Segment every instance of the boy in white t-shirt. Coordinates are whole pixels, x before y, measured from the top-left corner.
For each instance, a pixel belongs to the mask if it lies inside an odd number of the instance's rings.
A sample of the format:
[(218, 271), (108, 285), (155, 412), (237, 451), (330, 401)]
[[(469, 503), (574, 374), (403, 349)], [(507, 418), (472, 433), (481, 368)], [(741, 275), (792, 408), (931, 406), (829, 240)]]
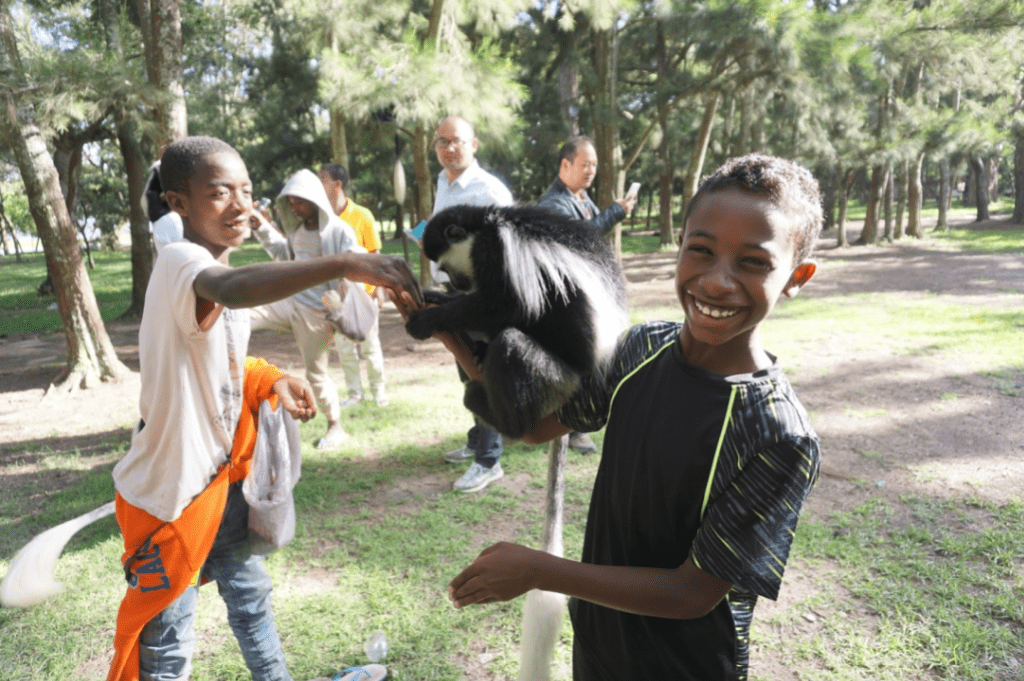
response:
[(271, 302), (340, 276), (388, 288), (405, 300), (422, 299), (415, 278), (402, 258), (350, 253), (310, 260), (228, 267), (228, 253), (248, 236), (253, 207), (251, 184), (244, 162), (232, 146), (214, 138), (190, 137), (175, 142), (163, 154), (160, 173), (168, 204), (182, 219), (185, 240), (165, 246), (151, 275), (140, 332), (141, 424), (128, 453), (114, 469), (117, 516), (125, 542), (125, 573), (128, 589), (118, 615), (114, 659), (107, 679), (188, 678), (195, 639), (192, 625), (199, 583), (215, 580), (227, 606), (228, 618), (255, 681), (290, 681), (271, 611), (270, 580), (260, 557), (248, 551), (246, 505), (240, 489), (255, 439), (255, 414), (259, 401), (275, 396), (292, 416), (305, 420), (316, 414), (313, 394), (304, 380), (284, 375), (260, 360), (246, 357), (249, 332), (248, 307)]

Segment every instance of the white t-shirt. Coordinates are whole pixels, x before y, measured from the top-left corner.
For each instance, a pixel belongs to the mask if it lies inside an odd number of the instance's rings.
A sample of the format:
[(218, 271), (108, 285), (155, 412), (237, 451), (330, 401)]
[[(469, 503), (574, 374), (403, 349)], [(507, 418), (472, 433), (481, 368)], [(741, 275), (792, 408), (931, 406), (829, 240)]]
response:
[(140, 414), (145, 426), (133, 436), (131, 448), (112, 471), (116, 489), (126, 501), (165, 521), (172, 521), (208, 485), (218, 469), (231, 456), (213, 424), (192, 357), (193, 353), (209, 386), (217, 419), (232, 441), (241, 409), (245, 362), (250, 331), (248, 310), (223, 309), (209, 331), (200, 331), (196, 319), (196, 296), (192, 286), (198, 274), (217, 262), (206, 249), (189, 241), (167, 244), (156, 261), (147, 290), (145, 309), (139, 332), (140, 377), (141, 381)]

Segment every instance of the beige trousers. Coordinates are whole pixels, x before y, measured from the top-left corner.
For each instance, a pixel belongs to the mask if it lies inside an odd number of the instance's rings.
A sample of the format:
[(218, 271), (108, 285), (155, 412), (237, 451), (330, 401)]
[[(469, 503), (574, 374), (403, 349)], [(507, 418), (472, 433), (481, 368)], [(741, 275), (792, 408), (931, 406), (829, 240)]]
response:
[(324, 312), (296, 302), (290, 297), (283, 300), (250, 309), (250, 323), (252, 330), (267, 329), (292, 332), (305, 364), (306, 377), (312, 388), (320, 409), (332, 423), (340, 418), (340, 408), (337, 390), (328, 373), (328, 363), (331, 343), (336, 333), (335, 328), (324, 316)]
[(365, 358), (367, 362), (367, 377), (374, 399), (385, 398), (384, 361), (380, 339), (379, 317), (369, 332), (365, 341), (358, 343), (338, 332), (335, 342), (344, 376), (349, 398), (358, 400), (364, 398), (360, 376), (360, 359)]

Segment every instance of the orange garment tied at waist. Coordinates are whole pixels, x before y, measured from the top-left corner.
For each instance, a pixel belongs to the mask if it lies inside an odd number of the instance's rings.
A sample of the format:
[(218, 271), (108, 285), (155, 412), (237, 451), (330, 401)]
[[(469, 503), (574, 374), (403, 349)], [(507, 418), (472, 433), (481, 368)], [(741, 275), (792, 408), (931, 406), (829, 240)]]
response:
[(216, 537), (223, 516), (229, 485), (243, 479), (248, 474), (257, 434), (257, 418), (260, 402), (270, 398), (274, 404), (277, 398), (272, 393), (272, 384), (284, 374), (262, 359), (247, 357), (245, 363), (243, 406), (236, 430), (229, 462), (221, 466), (212, 481), (182, 512), (175, 521), (165, 522), (128, 503), (118, 493), (115, 498), (115, 514), (124, 539), (125, 549), (122, 559), (129, 584), (118, 613), (114, 644), (114, 656), (106, 681), (139, 681), (139, 640), (143, 627), (177, 598), (190, 586), (198, 583), (201, 570)]

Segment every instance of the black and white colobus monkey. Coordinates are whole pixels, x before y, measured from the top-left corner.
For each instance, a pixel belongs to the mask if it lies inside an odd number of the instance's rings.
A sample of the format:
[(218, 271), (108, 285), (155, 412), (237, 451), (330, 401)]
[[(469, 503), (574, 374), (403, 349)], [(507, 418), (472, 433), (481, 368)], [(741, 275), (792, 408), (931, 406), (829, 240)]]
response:
[(501, 433), (514, 438), (521, 437), (530, 426), (565, 403), (590, 373), (606, 369), (620, 335), (628, 325), (628, 304), (623, 276), (605, 239), (591, 226), (537, 205), (509, 207), (451, 207), (431, 218), (422, 237), (424, 253), (448, 275), (454, 288), (465, 295), (426, 291), (426, 300), (440, 304), (410, 314), (405, 328), (414, 338), (426, 339), (434, 332), (481, 331), (489, 340), (483, 356), (477, 358), (487, 386), (470, 381), (463, 400), (468, 408)]

